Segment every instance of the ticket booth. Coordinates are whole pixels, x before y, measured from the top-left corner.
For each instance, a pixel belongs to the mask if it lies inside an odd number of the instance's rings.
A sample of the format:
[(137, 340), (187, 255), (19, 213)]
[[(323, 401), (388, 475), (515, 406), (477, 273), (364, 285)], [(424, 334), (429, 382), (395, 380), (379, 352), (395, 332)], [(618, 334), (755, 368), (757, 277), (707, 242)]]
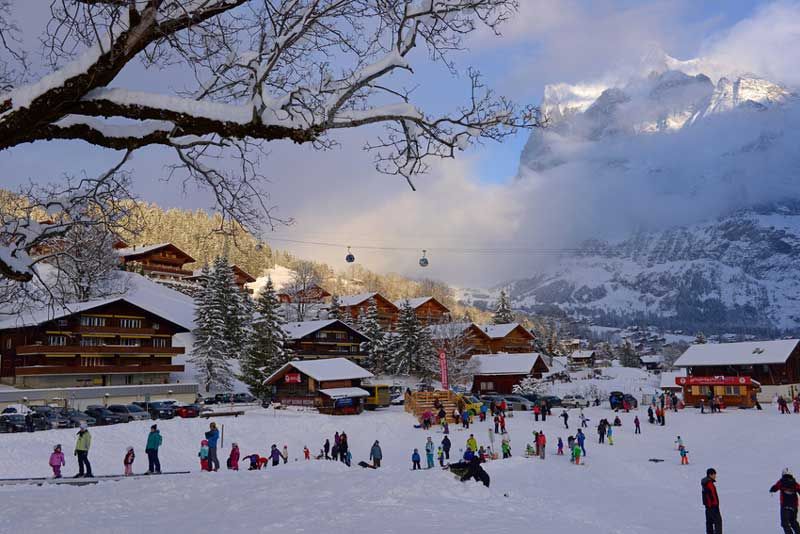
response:
[(737, 406), (741, 408), (750, 408), (754, 406), (756, 395), (760, 389), (760, 384), (749, 377), (743, 376), (688, 376), (675, 378), (676, 384), (682, 387), (684, 403), (688, 406), (700, 406), (702, 400), (708, 405), (710, 398), (715, 397), (721, 400), (724, 406)]

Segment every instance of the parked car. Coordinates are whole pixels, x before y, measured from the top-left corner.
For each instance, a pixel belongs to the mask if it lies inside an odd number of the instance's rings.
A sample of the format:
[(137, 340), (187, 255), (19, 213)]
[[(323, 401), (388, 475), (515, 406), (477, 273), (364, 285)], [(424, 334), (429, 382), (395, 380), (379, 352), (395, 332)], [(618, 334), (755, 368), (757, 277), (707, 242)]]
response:
[(544, 402), (548, 403), (552, 407), (558, 407), (562, 406), (562, 400), (559, 396), (549, 395), (540, 397), (540, 402)]
[(187, 404), (185, 405), (173, 405), (176, 416), (183, 418), (190, 418), (199, 417), (201, 410), (201, 406), (197, 404)]
[(18, 413), (18, 411), (15, 407), (11, 406), (7, 406), (9, 407), (4, 408), (0, 414), (13, 414)]
[(614, 391), (610, 393), (609, 402), (611, 409), (622, 409), (624, 403), (626, 400), (631, 408), (638, 408), (638, 402), (636, 398), (630, 394), (626, 394), (620, 391)]
[(161, 401), (155, 401), (151, 402), (135, 402), (135, 404), (148, 412), (152, 419), (171, 419), (175, 417), (175, 410), (171, 403)]
[(233, 397), (234, 402), (239, 403), (254, 403), (258, 401), (256, 397), (250, 394), (251, 393), (236, 393)]
[(565, 395), (562, 399), (562, 406), (570, 408), (590, 407), (590, 400), (586, 399), (581, 395)]
[(223, 404), (230, 403), (234, 402), (234, 393), (219, 393), (214, 396), (216, 404)]
[(390, 403), (393, 405), (404, 405), (404, 394), (400, 393), (392, 393), (390, 397)]
[(140, 407), (134, 404), (117, 404), (108, 406), (109, 411), (120, 416), (123, 422), (126, 422), (142, 420), (146, 420), (151, 418), (149, 413)]
[(519, 395), (504, 395), (503, 397), (505, 400), (509, 409), (513, 411), (527, 411), (532, 409), (533, 404), (527, 399)]
[(19, 432), (26, 432), (26, 426), (24, 415), (16, 413), (8, 413), (0, 415), (0, 432), (4, 433)]
[(104, 406), (98, 405), (91, 405), (84, 411), (95, 419), (98, 425), (108, 425), (117, 424), (123, 422), (123, 418), (119, 415), (112, 412)]
[(48, 428), (54, 429), (61, 428), (68, 428), (71, 426), (71, 422), (67, 418), (63, 416), (54, 408), (47, 406), (36, 406), (31, 408), (36, 414), (40, 414), (47, 422)]
[(64, 409), (59, 413), (70, 421), (70, 426), (74, 427), (78, 427), (80, 424), (85, 422), (89, 426), (94, 426), (98, 423), (95, 418), (85, 413), (78, 410), (72, 409)]
[(475, 396), (470, 394), (460, 395), (465, 404), (465, 409), (469, 411), (473, 415), (477, 415), (480, 411), (481, 407), (483, 406), (483, 402)]
[(530, 393), (528, 394), (522, 394), (518, 395), (526, 399), (531, 402), (532, 406), (535, 405), (539, 404), (541, 402), (541, 398), (538, 394), (534, 393)]

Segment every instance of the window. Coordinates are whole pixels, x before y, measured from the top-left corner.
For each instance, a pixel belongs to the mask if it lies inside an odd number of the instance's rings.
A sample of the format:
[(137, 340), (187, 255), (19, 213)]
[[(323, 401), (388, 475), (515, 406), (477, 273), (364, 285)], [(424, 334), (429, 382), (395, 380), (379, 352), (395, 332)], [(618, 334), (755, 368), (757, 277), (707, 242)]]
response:
[(119, 325), (121, 328), (132, 329), (136, 329), (141, 328), (142, 323), (141, 319), (134, 319), (124, 318), (119, 320)]
[(359, 348), (357, 345), (351, 345), (350, 348), (350, 352), (353, 353), (357, 353)]
[(80, 321), (81, 326), (100, 327), (104, 327), (106, 324), (106, 317), (101, 317), (82, 315)]
[(103, 366), (104, 364), (103, 358), (95, 357), (81, 357), (81, 365), (84, 367), (94, 367)]
[(68, 320), (66, 319), (59, 319), (57, 323), (59, 327), (64, 327), (68, 326)]
[(347, 339), (347, 335), (346, 332), (335, 332), (335, 336), (337, 340), (343, 340)]
[(323, 331), (319, 331), (318, 333), (317, 331), (316, 337), (319, 339), (326, 339), (327, 337), (327, 332)]
[(141, 340), (137, 338), (120, 338), (120, 343), (118, 343), (122, 346), (137, 347), (141, 346)]
[(12, 338), (10, 337), (9, 336), (6, 340), (6, 349), (8, 349), (10, 350), (12, 346)]
[(67, 337), (64, 335), (48, 335), (48, 345), (55, 346), (63, 346), (67, 345)]
[(732, 386), (728, 385), (730, 386), (725, 386), (725, 395), (736, 395), (736, 396), (740, 395), (740, 387), (738, 386)]
[(158, 338), (158, 337), (152, 339), (152, 346), (158, 348), (163, 348), (168, 347), (168, 338)]
[(80, 341), (80, 346), (88, 347), (93, 346), (102, 346), (106, 345), (106, 338), (88, 337), (82, 337)]
[(480, 385), (480, 390), (483, 391), (492, 391), (494, 390), (494, 386), (493, 382), (481, 382)]
[(155, 321), (152, 325), (152, 328), (155, 330), (159, 330), (160, 328), (160, 324), (156, 322)]

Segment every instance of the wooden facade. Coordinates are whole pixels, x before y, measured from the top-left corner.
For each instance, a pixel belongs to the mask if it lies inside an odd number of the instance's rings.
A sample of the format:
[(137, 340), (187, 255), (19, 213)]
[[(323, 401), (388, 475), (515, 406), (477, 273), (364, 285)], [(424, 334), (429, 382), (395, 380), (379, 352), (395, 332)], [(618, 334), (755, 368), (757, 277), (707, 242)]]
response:
[(533, 347), (534, 335), (522, 326), (516, 323), (512, 323), (507, 325), (488, 325), (481, 327), (483, 330), (491, 339), (489, 343), (489, 352), (494, 353), (530, 353)]
[(540, 378), (549, 371), (547, 366), (541, 357), (538, 357), (528, 373), (483, 372), (478, 371), (473, 378), (472, 392), (477, 395), (482, 395), (491, 393), (504, 394), (512, 394), (514, 386), (518, 384), (525, 378), (529, 376), (536, 378)]
[(735, 406), (745, 408), (752, 408), (755, 404), (756, 395), (760, 390), (760, 384), (749, 377), (741, 376), (688, 376), (675, 378), (676, 385), (683, 389), (683, 399), (686, 406), (700, 406), (703, 402), (708, 409), (712, 398), (722, 402), (723, 406)]
[(288, 303), (301, 302), (311, 304), (316, 304), (325, 302), (331, 295), (329, 292), (320, 286), (316, 285), (311, 286), (294, 292), (290, 291), (284, 291), (277, 294), (279, 301), (286, 304)]
[(284, 326), (288, 338), (287, 347), (293, 356), (303, 359), (319, 359), (341, 357), (345, 357), (355, 360), (362, 360), (366, 355), (362, 349), (362, 345), (369, 339), (340, 320), (323, 320), (324, 321), (293, 322)]
[(355, 324), (361, 314), (366, 314), (370, 305), (370, 300), (374, 299), (378, 312), (378, 319), (384, 329), (391, 329), (397, 320), (399, 311), (396, 305), (378, 293), (370, 293), (353, 296), (343, 296), (339, 308), (342, 317), (348, 317), (351, 322)]
[(463, 342), (467, 347), (462, 357), (467, 358), (477, 354), (484, 354), (492, 352), (491, 345), (491, 339), (481, 327), (474, 323), (443, 323), (427, 327), (436, 350), (443, 350), (449, 353), (455, 348), (450, 345), (454, 342), (458, 333), (463, 333), (464, 339), (457, 342)]
[(128, 270), (141, 270), (143, 274), (155, 279), (180, 280), (193, 276), (193, 271), (185, 268), (185, 264), (194, 263), (195, 259), (171, 243), (162, 243), (164, 244), (137, 246), (117, 249), (117, 253)]
[(172, 364), (172, 357), (184, 353), (184, 347), (173, 347), (173, 335), (189, 330), (122, 299), (114, 301), (33, 325), (0, 329), (0, 380), (19, 387), (56, 387), (168, 383), (170, 373), (183, 371), (185, 366)]
[(407, 300), (413, 309), (420, 323), (424, 326), (439, 324), (450, 321), (450, 310), (443, 304), (433, 297), (416, 297), (418, 298), (403, 299), (393, 302), (398, 309), (402, 308)]

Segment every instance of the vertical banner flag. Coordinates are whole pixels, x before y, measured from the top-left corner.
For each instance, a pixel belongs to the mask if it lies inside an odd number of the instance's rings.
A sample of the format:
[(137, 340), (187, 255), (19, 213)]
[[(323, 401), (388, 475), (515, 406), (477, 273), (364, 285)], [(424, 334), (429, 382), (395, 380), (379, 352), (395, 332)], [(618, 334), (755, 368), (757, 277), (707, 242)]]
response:
[(448, 371), (447, 367), (446, 354), (444, 350), (440, 350), (438, 354), (439, 358), (440, 372), (440, 379), (442, 386), (442, 390), (449, 390), (448, 377)]

